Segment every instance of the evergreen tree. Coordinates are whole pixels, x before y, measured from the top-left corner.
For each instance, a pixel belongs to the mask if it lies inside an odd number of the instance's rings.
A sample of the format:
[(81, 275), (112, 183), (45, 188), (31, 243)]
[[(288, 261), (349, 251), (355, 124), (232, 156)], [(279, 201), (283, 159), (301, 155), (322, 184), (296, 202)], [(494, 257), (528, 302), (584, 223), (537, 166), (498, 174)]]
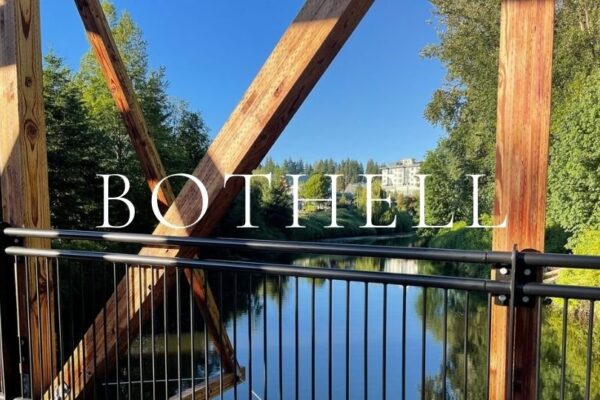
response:
[[(120, 52), (138, 98), (150, 133), (168, 174), (177, 173), (191, 173), (199, 160), (204, 154), (208, 145), (208, 131), (200, 114), (192, 112), (185, 103), (175, 102), (168, 97), (164, 68), (153, 70), (149, 67), (146, 43), (141, 30), (126, 11), (119, 15), (111, 2), (105, 1), (103, 7), (108, 19), (115, 41)], [(89, 112), (90, 119), (102, 141), (103, 150), (109, 155), (100, 165), (97, 173), (116, 173), (126, 175), (132, 184), (128, 197), (135, 205), (139, 215), (129, 229), (139, 231), (149, 231), (156, 223), (149, 205), (150, 193), (137, 156), (115, 105), (95, 56), (90, 52), (83, 57), (77, 76), (77, 84), (81, 87), (84, 103)], [(115, 212), (115, 221), (126, 220), (122, 214), (127, 211), (120, 206)], [(175, 190), (182, 185), (183, 181), (172, 181)]]
[(371, 159), (369, 159), (366, 165), (365, 169), (365, 173), (368, 174), (380, 174), (380, 165), (373, 160)]
[(600, 231), (600, 67), (589, 76), (582, 76), (570, 86), (570, 95), (566, 96), (565, 106), (561, 108), (555, 119), (549, 176), (548, 216), (563, 228), (577, 236), (588, 230), (592, 229)]
[(82, 94), (74, 79), (73, 74), (55, 54), (51, 53), (44, 60), (43, 86), (47, 132), (48, 167), (52, 224), (57, 228), (70, 229), (92, 229), (101, 223), (101, 187), (96, 175), (100, 170), (100, 164), (107, 161), (107, 155), (97, 131), (90, 122), (90, 116), (84, 105)]

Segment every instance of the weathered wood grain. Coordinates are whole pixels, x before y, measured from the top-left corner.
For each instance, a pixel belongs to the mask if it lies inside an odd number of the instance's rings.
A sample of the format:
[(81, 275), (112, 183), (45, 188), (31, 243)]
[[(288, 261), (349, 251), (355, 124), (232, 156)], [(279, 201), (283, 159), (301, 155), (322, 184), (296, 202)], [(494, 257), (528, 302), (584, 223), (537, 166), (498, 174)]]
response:
[[(509, 226), (505, 229), (495, 229), (493, 235), (493, 250), (511, 250), (515, 243), (520, 250), (529, 249), (544, 251), (544, 239), (551, 91), (551, 80), (555, 0), (502, 0), (499, 74), (497, 135), (496, 154), (496, 189), (494, 213), (498, 224), (507, 214)], [(536, 314), (535, 309), (518, 309), (516, 314), (514, 358), (515, 375), (513, 399), (535, 399), (535, 362)], [(508, 311), (506, 307), (493, 306), (492, 311), (490, 377), (490, 399), (507, 399), (506, 387), (507, 374), (511, 367), (506, 365), (507, 356)], [(539, 271), (538, 281), (542, 279), (542, 271)]]
[[(0, 167), (2, 194), (2, 208), (3, 220), (13, 226), (46, 229), (50, 228), (50, 218), (46, 146), (46, 130), (44, 118), (39, 4), (38, 0), (0, 0)], [(41, 260), (33, 259), (27, 269), (22, 262), (17, 270), (17, 287), (20, 312), (18, 328), (22, 337), (28, 338), (28, 323), (31, 330), (32, 365), (24, 365), (25, 373), (33, 376), (33, 392), (39, 396), (42, 387), (50, 384), (56, 368), (56, 360), (52, 350), (56, 348), (54, 329), (54, 283), (52, 279), (52, 269)], [(26, 239), (25, 246), (47, 248), (51, 244), (45, 239)], [(26, 308), (26, 292), (29, 293), (30, 309)]]
[[(249, 173), (256, 168), (298, 109), (371, 5), (373, 0), (308, 0), (294, 21), (288, 29), (207, 152), (193, 174), (202, 181), (208, 190), (209, 196), (208, 212), (201, 222), (187, 229), (173, 229), (160, 224), (155, 230), (155, 234), (187, 236), (208, 236), (225, 213), (242, 186), (242, 182), (233, 180), (224, 188), (224, 175)], [(153, 271), (143, 268), (130, 268), (127, 278), (130, 287), (139, 287), (140, 283), (143, 290), (127, 293), (125, 281), (119, 283), (116, 293), (106, 305), (105, 310), (110, 319), (114, 319), (115, 313), (124, 317), (128, 301), (130, 305), (132, 334), (136, 334), (138, 327), (136, 320), (141, 310), (143, 319), (148, 318), (152, 301), (157, 304), (162, 301), (163, 278), (169, 288), (174, 279), (159, 269), (154, 271), (154, 299), (150, 294)], [(115, 337), (126, 337), (125, 321), (119, 321), (118, 326), (109, 327), (107, 337), (104, 336), (102, 311), (96, 319), (96, 324), (86, 332), (85, 337), (64, 367), (65, 381), (73, 390), (74, 398), (79, 396), (91, 379), (95, 371), (94, 364), (85, 359), (86, 373), (84, 377), (81, 365), (83, 346), (93, 350), (93, 339), (95, 334), (98, 374), (102, 371), (103, 361), (114, 362)], [(195, 221), (201, 209), (201, 198), (197, 188), (188, 181), (166, 214), (166, 218), (171, 224), (186, 225)], [(196, 254), (196, 249), (182, 248), (173, 249), (143, 248), (141, 255), (192, 257)], [(194, 273), (193, 286), (199, 305), (204, 308), (206, 303), (201, 300), (204, 277), (201, 272)], [(70, 361), (75, 360), (75, 376), (69, 375)], [(104, 360), (104, 347), (106, 343), (109, 355), (108, 360)], [(214, 315), (216, 311), (209, 306), (204, 312)], [(213, 337), (220, 337), (219, 332), (214, 332)], [(232, 355), (228, 353), (227, 358), (232, 359)]]
[[(120, 114), (138, 157), (147, 182), (151, 191), (166, 175), (165, 170), (155, 145), (148, 130), (147, 124), (127, 70), (117, 47), (101, 5), (98, 0), (74, 0), (87, 33), (88, 38), (114, 100), (117, 109)], [(166, 181), (158, 191), (158, 198), (159, 206), (164, 212), (171, 205), (175, 197), (170, 184)]]

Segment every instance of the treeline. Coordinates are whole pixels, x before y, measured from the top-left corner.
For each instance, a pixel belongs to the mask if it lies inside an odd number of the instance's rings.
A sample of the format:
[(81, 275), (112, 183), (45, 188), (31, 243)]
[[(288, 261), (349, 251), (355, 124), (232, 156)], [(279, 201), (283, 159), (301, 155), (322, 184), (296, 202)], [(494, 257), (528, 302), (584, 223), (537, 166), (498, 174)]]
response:
[[(132, 186), (127, 197), (136, 205), (137, 215), (129, 230), (148, 233), (156, 223), (150, 208), (150, 193), (138, 160), (95, 57), (91, 52), (84, 56), (77, 71), (69, 69), (61, 58), (52, 52), (45, 56), (43, 76), (48, 155), (52, 226), (71, 229), (93, 229), (102, 223), (102, 181), (96, 174), (122, 174), (129, 178)], [(103, 6), (137, 94), (151, 134), (168, 173), (189, 172), (193, 170), (207, 149), (209, 142), (208, 130), (200, 114), (191, 110), (186, 103), (169, 97), (166, 90), (168, 85), (163, 68), (152, 70), (148, 64), (147, 47), (141, 32), (127, 12), (119, 16), (111, 3), (105, 2)], [(114, 225), (128, 221), (125, 207), (115, 207), (111, 212), (111, 221)], [(122, 193), (122, 187), (114, 187), (112, 193)], [(176, 188), (183, 182), (174, 182)]]
[[(439, 43), (425, 48), (422, 56), (438, 59), (446, 66), (447, 74), (444, 85), (434, 93), (425, 113), (426, 119), (447, 131), (436, 147), (426, 155), (421, 172), (432, 175), (427, 195), (428, 215), (435, 221), (447, 221), (452, 213), (456, 220), (471, 220), (471, 186), (466, 174), (486, 174), (487, 180), (482, 181), (480, 207), (491, 214), (494, 190), (496, 119), (500, 15), (500, 0), (473, 1), (469, 0), (432, 0), (439, 27)], [(557, 2), (553, 73), (551, 137), (548, 196), (547, 221), (548, 226), (547, 247), (553, 251), (568, 250), (577, 253), (600, 254), (600, 117), (600, 2), (587, 0), (566, 0)], [(489, 236), (489, 232), (479, 232)]]
[[(365, 166), (356, 160), (348, 159), (338, 162), (331, 159), (319, 160), (313, 163), (307, 163), (301, 160), (287, 159), (280, 163), (275, 162), (272, 158), (267, 158), (254, 173), (259, 174), (272, 174), (271, 185), (264, 179), (254, 179), (252, 183), (251, 198), (252, 206), (251, 210), (252, 224), (260, 228), (254, 229), (238, 229), (244, 222), (245, 200), (242, 192), (236, 199), (233, 205), (217, 229), (216, 234), (226, 236), (238, 236), (268, 239), (313, 240), (340, 237), (377, 235), (381, 233), (389, 235), (395, 232), (411, 232), (416, 205), (415, 198), (388, 194), (382, 188), (379, 180), (374, 180), (372, 190), (372, 199), (392, 197), (392, 206), (374, 201), (372, 208), (372, 220), (374, 225), (385, 226), (392, 224), (396, 219), (396, 226), (392, 228), (362, 228), (366, 223), (366, 211), (367, 201), (366, 188), (361, 184), (364, 180), (363, 173), (378, 174), (380, 166), (370, 159)], [(335, 195), (338, 209), (336, 222), (344, 228), (324, 228), (332, 223), (330, 205), (326, 203), (303, 203), (299, 223), (306, 228), (289, 228), (293, 219), (292, 196), (290, 188), (291, 179), (285, 175), (306, 175), (300, 182), (299, 196), (303, 199), (329, 199), (334, 197), (331, 192), (331, 180), (326, 174), (340, 174)], [(357, 184), (350, 189), (350, 184)]]
[(379, 174), (382, 166), (370, 158), (365, 165), (359, 161), (348, 158), (339, 162), (332, 159), (324, 159), (318, 160), (312, 163), (305, 162), (301, 159), (296, 160), (289, 158), (284, 159), (280, 164), (276, 162), (268, 156), (259, 169), (263, 173), (270, 173), (282, 175), (289, 174), (303, 174), (309, 176), (315, 174), (339, 174), (343, 176), (339, 178), (338, 185), (339, 189), (345, 189), (348, 185), (362, 182), (365, 179), (359, 175), (363, 174)]

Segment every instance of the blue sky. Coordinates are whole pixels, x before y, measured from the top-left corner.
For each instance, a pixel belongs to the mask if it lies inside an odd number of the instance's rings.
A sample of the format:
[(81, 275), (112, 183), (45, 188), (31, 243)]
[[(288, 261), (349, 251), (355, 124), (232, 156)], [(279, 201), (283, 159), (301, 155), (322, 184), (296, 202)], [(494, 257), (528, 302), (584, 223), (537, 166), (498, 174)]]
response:
[[(441, 86), (445, 72), (440, 62), (421, 58), (418, 53), (425, 45), (436, 41), (435, 28), (429, 21), (433, 20), (432, 8), (427, 0), (376, 0), (373, 6), (269, 154), (277, 160), (289, 157), (312, 161), (322, 158), (342, 159), (349, 157), (364, 161), (371, 158), (384, 163), (407, 157), (422, 158), (427, 150), (432, 149), (443, 132), (429, 124), (423, 117), (423, 111), (434, 90)], [(166, 66), (170, 95), (187, 100), (195, 110), (201, 111), (214, 136), (216, 135), (273, 48), (302, 5), (302, 0), (229, 0), (209, 1), (187, 0), (113, 0), (118, 9), (127, 9), (142, 29), (147, 40), (151, 66)], [(75, 69), (89, 46), (72, 0), (41, 0), (43, 45), (44, 50), (53, 49)]]

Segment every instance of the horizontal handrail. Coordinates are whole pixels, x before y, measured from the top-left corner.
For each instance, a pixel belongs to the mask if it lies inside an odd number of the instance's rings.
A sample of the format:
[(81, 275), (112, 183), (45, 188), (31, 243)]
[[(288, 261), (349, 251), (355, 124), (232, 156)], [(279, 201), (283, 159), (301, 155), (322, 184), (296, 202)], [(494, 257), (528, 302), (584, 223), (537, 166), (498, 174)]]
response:
[(510, 294), (509, 282), (505, 282), (475, 278), (463, 278), (440, 276), (403, 274), (381, 272), (308, 267), (284, 264), (232, 261), (192, 259), (172, 257), (143, 256), (119, 253), (74, 250), (41, 249), (12, 246), (5, 249), (7, 254), (12, 256), (33, 257), (63, 258), (126, 264), (133, 265), (173, 267), (225, 271), (234, 271), (299, 277), (327, 279), (386, 284), (392, 284), (412, 286), (420, 286), (496, 293), (501, 294)]
[[(402, 247), (328, 243), (318, 242), (278, 241), (243, 239), (186, 237), (165, 236), (146, 234), (69, 230), (44, 230), (21, 228), (4, 228), (4, 235), (12, 237), (29, 237), (54, 239), (104, 241), (111, 242), (132, 243), (156, 246), (178, 246), (216, 248), (228, 248), (237, 250), (248, 251), (334, 255), (359, 256), (406, 259), (484, 264), (511, 264), (511, 252)], [(600, 269), (600, 257), (563, 254), (524, 252), (518, 252), (517, 257), (521, 265), (530, 266), (543, 266), (566, 267), (586, 269)]]
[[(418, 275), (395, 273), (308, 267), (284, 264), (251, 262), (193, 259), (170, 257), (143, 256), (120, 253), (74, 250), (41, 249), (12, 246), (5, 249), (6, 254), (13, 256), (59, 258), (102, 261), (107, 262), (140, 265), (240, 272), (323, 279), (370, 283), (387, 284), (445, 289), (464, 290), (498, 295), (511, 293), (510, 282), (500, 281), (485, 279), (427, 275)], [(600, 300), (600, 288), (536, 283), (526, 283), (516, 285), (516, 290), (525, 295), (536, 296), (559, 297), (584, 300)]]

